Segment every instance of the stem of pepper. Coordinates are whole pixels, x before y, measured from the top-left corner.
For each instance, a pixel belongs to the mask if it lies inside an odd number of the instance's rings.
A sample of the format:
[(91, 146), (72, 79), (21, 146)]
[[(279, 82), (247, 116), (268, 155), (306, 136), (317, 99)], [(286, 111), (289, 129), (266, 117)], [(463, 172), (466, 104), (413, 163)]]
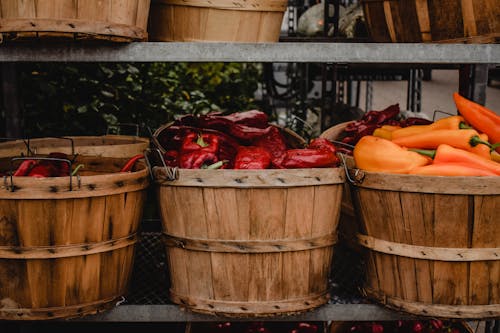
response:
[(201, 168), (206, 169), (218, 169), (222, 167), (225, 163), (229, 163), (228, 162), (227, 160), (223, 160), (219, 161), (210, 165)]
[(436, 152), (436, 150), (428, 150), (420, 149), (410, 148), (407, 150), (411, 151), (416, 152), (422, 155), (427, 156), (433, 159), (434, 159)]
[(202, 135), (200, 135), (202, 134), (198, 135), (198, 138), (196, 142), (199, 146), (203, 148), (209, 146), (209, 144), (204, 141)]
[(80, 164), (78, 165), (77, 165), (71, 174), (71, 176), (75, 176), (79, 170), (79, 169), (84, 168), (84, 164)]
[[(471, 137), (469, 141), (469, 144), (473, 147), (477, 146), (478, 144), (482, 144), (486, 145), (491, 149), (489, 150), (494, 149), (497, 147), (498, 143), (494, 145), (492, 145), (488, 142), (481, 139), (478, 135), (475, 135)], [(496, 146), (495, 147), (495, 148), (492, 147)]]
[(473, 129), (473, 127), (469, 125), (464, 122), (460, 122), (459, 127), (459, 129)]

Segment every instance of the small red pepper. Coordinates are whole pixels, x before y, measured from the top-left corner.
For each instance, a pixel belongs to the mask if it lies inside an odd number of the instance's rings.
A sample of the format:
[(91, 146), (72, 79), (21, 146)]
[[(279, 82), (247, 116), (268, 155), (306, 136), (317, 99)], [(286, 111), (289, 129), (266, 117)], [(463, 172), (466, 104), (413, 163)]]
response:
[(271, 154), (265, 149), (261, 147), (253, 146), (241, 146), (239, 149), (235, 159), (234, 165), (234, 169), (266, 169), (270, 167), (271, 163)]
[(272, 164), (276, 166), (280, 165), (286, 153), (287, 145), (284, 136), (278, 128), (273, 126), (267, 134), (257, 139), (252, 142), (253, 145), (259, 147), (266, 149), (271, 155)]
[(19, 166), (14, 173), (13, 176), (27, 176), (28, 174), (31, 170), (37, 163), (35, 160), (24, 160)]
[[(69, 176), (69, 163), (65, 161), (42, 161), (41, 164), (51, 164), (54, 168), (56, 173), (51, 176), (60, 177), (64, 177)], [(67, 160), (68, 158), (67, 154), (59, 152), (53, 152), (48, 155), (49, 158), (55, 158)]]
[(296, 149), (288, 150), (282, 163), (280, 167), (288, 169), (299, 168), (316, 168), (333, 167), (338, 165), (340, 161), (336, 155), (330, 151), (322, 149), (323, 150), (307, 148), (305, 149)]
[(144, 158), (144, 155), (142, 154), (138, 154), (129, 159), (119, 172), (130, 172), (137, 161)]
[(215, 119), (226, 119), (230, 121), (235, 124), (239, 124), (252, 127), (261, 128), (266, 128), (269, 126), (268, 121), (268, 116), (264, 112), (256, 110), (250, 110), (242, 112), (237, 112), (227, 115), (223, 116), (216, 114), (210, 114), (206, 116)]
[(331, 152), (335, 154), (336, 154), (337, 150), (333, 143), (328, 140), (329, 139), (323, 138), (316, 138), (312, 140), (311, 141), (308, 147), (309, 148), (322, 150), (323, 149)]
[(179, 155), (178, 151), (174, 150), (167, 150), (163, 155), (164, 160), (166, 165), (172, 167), (178, 167), (179, 165), (179, 160), (178, 162), (179, 156)]

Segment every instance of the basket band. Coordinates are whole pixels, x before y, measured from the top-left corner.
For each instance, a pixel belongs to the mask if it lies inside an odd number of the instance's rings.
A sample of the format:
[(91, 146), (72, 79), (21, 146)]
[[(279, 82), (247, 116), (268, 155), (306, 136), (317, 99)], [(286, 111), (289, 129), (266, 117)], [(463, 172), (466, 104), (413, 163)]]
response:
[(500, 260), (500, 248), (451, 248), (437, 247), (421, 246), (398, 243), (382, 240), (367, 235), (357, 234), (359, 245), (378, 252), (412, 258), (419, 259), (445, 261), (454, 261), (458, 262), (473, 261), (479, 261)]
[(38, 18), (32, 19), (27, 19), (17, 18), (15, 19), (2, 19), (2, 23), (0, 27), (0, 32), (4, 33), (19, 32), (29, 32), (46, 33), (50, 32), (59, 33), (68, 33), (93, 35), (114, 36), (128, 38), (139, 41), (147, 39), (147, 33), (144, 29), (134, 26), (107, 22), (91, 21), (72, 19), (42, 19)]
[(500, 304), (474, 305), (449, 305), (407, 301), (397, 297), (390, 297), (379, 291), (376, 291), (369, 288), (363, 288), (362, 292), (366, 296), (383, 304), (390, 308), (400, 311), (405, 311), (415, 315), (419, 315), (450, 318), (469, 319), (476, 319), (497, 318), (500, 314)]
[(82, 256), (107, 252), (126, 247), (137, 243), (138, 237), (136, 233), (124, 237), (95, 243), (76, 244), (74, 245), (48, 246), (30, 247), (0, 246), (0, 259), (52, 259)]
[(243, 301), (219, 300), (193, 297), (177, 294), (174, 290), (170, 289), (170, 299), (175, 303), (204, 312), (214, 313), (218, 313), (255, 316), (257, 314), (263, 315), (277, 313), (302, 311), (323, 305), (330, 299), (330, 295), (327, 290), (322, 292), (309, 295), (299, 298), (294, 298), (281, 300)]
[(242, 1), (238, 0), (171, 0), (153, 0), (153, 3), (160, 3), (166, 5), (173, 5), (197, 7), (206, 7), (212, 9), (237, 10), (256, 11), (269, 11), (284, 12), (287, 7), (287, 1), (279, 0), (269, 0), (265, 1), (259, 0), (246, 0)]
[(75, 317), (87, 314), (97, 313), (104, 309), (113, 307), (115, 302), (119, 301), (120, 296), (113, 296), (111, 297), (93, 302), (65, 306), (41, 308), (12, 308), (4, 307), (0, 308), (0, 319), (5, 320), (31, 320), (50, 319)]
[(335, 234), (331, 234), (307, 239), (278, 240), (264, 240), (260, 241), (250, 240), (224, 240), (204, 239), (186, 238), (169, 235), (164, 233), (164, 241), (167, 247), (177, 247), (190, 250), (209, 252), (236, 253), (270, 253), (287, 252), (302, 251), (332, 246), (336, 243), (337, 237)]
[(249, 170), (237, 170), (233, 169), (215, 170), (191, 169), (178, 169), (172, 174), (167, 168), (155, 166), (152, 170), (156, 183), (162, 186), (209, 187), (224, 188), (241, 188), (245, 189), (305, 187), (323, 185), (337, 185), (341, 186), (345, 182), (344, 169), (340, 168), (281, 169)]

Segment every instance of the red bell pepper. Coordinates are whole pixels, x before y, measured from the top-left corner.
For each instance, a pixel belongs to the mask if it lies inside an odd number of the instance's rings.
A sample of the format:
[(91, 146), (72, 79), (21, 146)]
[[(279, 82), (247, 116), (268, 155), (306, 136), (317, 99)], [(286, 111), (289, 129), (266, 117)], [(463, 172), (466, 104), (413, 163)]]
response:
[(265, 149), (261, 147), (251, 146), (241, 146), (236, 156), (234, 166), (235, 169), (266, 169), (270, 167), (271, 163), (271, 154)]
[(181, 151), (183, 153), (185, 153), (202, 149), (207, 152), (217, 153), (219, 149), (219, 139), (215, 135), (206, 133), (200, 134), (195, 133), (191, 133), (186, 135), (182, 142)]
[[(219, 161), (217, 154), (219, 150), (219, 142), (218, 137), (210, 134), (203, 134), (199, 135), (195, 133), (189, 133), (184, 139), (180, 149), (179, 166), (182, 168), (195, 169), (200, 168), (204, 165), (209, 165)], [(209, 142), (205, 142), (206, 139)]]
[(199, 169), (204, 166), (208, 166), (215, 163), (219, 161), (218, 157), (214, 153), (210, 152), (204, 151), (200, 149), (200, 150), (193, 151), (180, 155), (179, 164), (180, 168), (193, 169)]
[(295, 149), (287, 150), (285, 157), (280, 167), (288, 169), (299, 168), (319, 168), (339, 166), (338, 165), (340, 161), (336, 155), (330, 151), (323, 149), (315, 149), (307, 148), (305, 149)]

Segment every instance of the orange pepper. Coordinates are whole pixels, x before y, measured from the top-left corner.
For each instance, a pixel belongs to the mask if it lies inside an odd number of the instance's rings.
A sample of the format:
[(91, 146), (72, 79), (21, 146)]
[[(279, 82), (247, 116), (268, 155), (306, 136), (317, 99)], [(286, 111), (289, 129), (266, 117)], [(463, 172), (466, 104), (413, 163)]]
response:
[(455, 164), (459, 164), (473, 168), (486, 170), (495, 173), (496, 175), (500, 175), (500, 164), (490, 159), (485, 159), (480, 157), (475, 154), (465, 150), (456, 148), (446, 144), (442, 144), (434, 151), (424, 151), (416, 149), (415, 150), (411, 149), (410, 150), (429, 156), (433, 158), (433, 164), (447, 164), (451, 163)]
[[(469, 124), (479, 131), (488, 135), (490, 141), (489, 142), (493, 144), (500, 142), (500, 116), (497, 115), (491, 110), (462, 96), (455, 92), (453, 96), (456, 105), (459, 112)], [(500, 153), (500, 147), (496, 147), (496, 151)]]
[(357, 167), (366, 171), (396, 173), (407, 173), (416, 167), (429, 164), (432, 160), (415, 152), (410, 151), (388, 140), (373, 136), (363, 136), (355, 146), (353, 152), (353, 156)]
[(459, 148), (467, 150), (483, 156), (483, 151), (478, 151), (474, 149), (477, 145), (485, 144), (489, 149), (490, 145), (488, 142), (481, 140), (477, 131), (473, 129), (458, 129), (454, 130), (435, 130), (409, 136), (396, 138), (391, 141), (403, 147), (411, 148), (432, 149), (436, 149), (441, 144), (447, 144), (457, 148)]
[(392, 138), (399, 138), (422, 133), (435, 130), (444, 129), (460, 129), (460, 123), (465, 122), (464, 118), (461, 116), (451, 116), (449, 117), (443, 118), (431, 124), (427, 125), (414, 125), (406, 127), (396, 130), (392, 133)]
[(473, 167), (467, 164), (453, 163), (444, 163), (440, 164), (434, 164), (413, 168), (408, 174), (419, 175), (444, 176), (496, 176), (496, 174), (490, 171), (483, 169)]

